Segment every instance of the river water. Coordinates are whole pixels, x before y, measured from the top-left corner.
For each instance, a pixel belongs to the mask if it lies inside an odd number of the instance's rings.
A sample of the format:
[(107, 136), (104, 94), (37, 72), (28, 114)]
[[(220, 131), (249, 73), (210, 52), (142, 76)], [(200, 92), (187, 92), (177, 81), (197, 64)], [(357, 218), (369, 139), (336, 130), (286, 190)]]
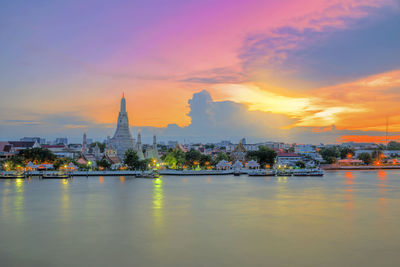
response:
[(155, 180), (126, 177), (78, 177), (68, 180), (43, 180), (36, 178), (21, 180), (0, 180), (0, 266), (212, 266), (400, 266), (400, 171), (382, 171), (347, 171), (327, 172), (324, 177), (287, 177), (207, 176), (189, 177), (167, 176)]

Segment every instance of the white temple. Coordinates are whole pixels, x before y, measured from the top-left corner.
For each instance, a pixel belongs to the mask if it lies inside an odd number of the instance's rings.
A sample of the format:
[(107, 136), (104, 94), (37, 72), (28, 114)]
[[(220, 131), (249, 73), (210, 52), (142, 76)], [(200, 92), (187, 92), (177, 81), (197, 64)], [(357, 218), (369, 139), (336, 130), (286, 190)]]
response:
[(111, 139), (110, 144), (114, 150), (115, 148), (118, 158), (123, 159), (125, 152), (129, 149), (135, 149), (135, 141), (130, 132), (129, 127), (128, 113), (126, 111), (126, 101), (124, 95), (123, 95), (121, 100), (119, 116), (118, 117), (117, 128), (115, 134)]
[(156, 134), (154, 134), (153, 137), (153, 143), (152, 147), (147, 149), (146, 152), (146, 158), (151, 159), (156, 159), (158, 162), (160, 159), (158, 152), (156, 136)]
[(146, 159), (145, 158), (143, 153), (143, 149), (141, 141), (141, 134), (139, 130), (138, 134), (136, 148), (137, 154), (140, 160)]

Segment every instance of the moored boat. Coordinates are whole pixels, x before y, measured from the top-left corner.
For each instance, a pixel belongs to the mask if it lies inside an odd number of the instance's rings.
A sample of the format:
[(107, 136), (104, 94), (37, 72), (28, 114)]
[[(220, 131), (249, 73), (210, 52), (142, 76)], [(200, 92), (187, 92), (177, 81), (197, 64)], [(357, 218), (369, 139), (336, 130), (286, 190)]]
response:
[(72, 176), (68, 173), (60, 172), (56, 173), (50, 172), (52, 173), (43, 173), (42, 175), (42, 179), (67, 179), (71, 177)]
[(258, 169), (260, 170), (252, 170), (248, 172), (248, 175), (251, 176), (273, 176), (275, 175), (275, 171), (273, 170), (267, 169), (269, 170)]
[(5, 172), (0, 174), (0, 179), (24, 179), (26, 177), (24, 173), (16, 172)]
[(290, 171), (284, 170), (278, 170), (276, 173), (277, 176), (292, 176), (292, 173)]
[(149, 172), (144, 172), (140, 174), (136, 174), (135, 177), (138, 178), (142, 178), (155, 179), (160, 177), (160, 174), (157, 172), (153, 172), (147, 173)]
[(323, 176), (324, 174), (323, 170), (319, 169), (314, 169), (316, 170), (311, 170), (310, 174), (308, 175), (313, 176)]

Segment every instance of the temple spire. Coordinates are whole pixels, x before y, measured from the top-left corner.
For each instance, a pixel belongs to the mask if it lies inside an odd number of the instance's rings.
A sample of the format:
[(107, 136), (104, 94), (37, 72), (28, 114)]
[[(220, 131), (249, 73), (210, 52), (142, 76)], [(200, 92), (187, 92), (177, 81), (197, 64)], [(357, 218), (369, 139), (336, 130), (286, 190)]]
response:
[(117, 127), (116, 131), (113, 137), (110, 141), (111, 141), (111, 145), (117, 152), (117, 156), (121, 159), (123, 158), (126, 151), (131, 148), (135, 149), (135, 143), (130, 132), (129, 127), (128, 113), (126, 111), (126, 101), (123, 93), (121, 100), (120, 106), (120, 110), (118, 118)]
[(126, 111), (126, 101), (124, 96), (124, 92), (121, 100), (120, 108), (120, 112), (121, 112), (125, 113)]

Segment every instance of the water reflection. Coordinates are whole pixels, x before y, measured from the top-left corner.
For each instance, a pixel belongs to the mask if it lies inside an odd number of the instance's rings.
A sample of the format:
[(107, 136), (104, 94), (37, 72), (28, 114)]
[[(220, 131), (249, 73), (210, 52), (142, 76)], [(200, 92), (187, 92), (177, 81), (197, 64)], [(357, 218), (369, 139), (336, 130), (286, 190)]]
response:
[(10, 197), (8, 196), (11, 190), (10, 191), (10, 187), (9, 189), (11, 183), (9, 179), (5, 180), (4, 182), (2, 198), (2, 202), (1, 217), (5, 218), (6, 217), (8, 216), (9, 208)]
[(381, 215), (384, 213), (386, 205), (386, 201), (387, 185), (386, 186), (387, 175), (385, 170), (380, 170), (377, 172), (378, 180), (378, 210)]
[(153, 179), (153, 212), (154, 224), (156, 229), (160, 230), (163, 224), (163, 182), (161, 178), (155, 178), (157, 179)]
[(277, 182), (278, 181), (280, 183), (287, 183), (288, 181), (288, 177), (284, 176), (278, 176)]
[(69, 187), (69, 179), (64, 179), (60, 180), (62, 194), (61, 195), (61, 211), (60, 209), (61, 215), (61, 220), (64, 222), (69, 222), (70, 218), (70, 206)]
[(24, 179), (16, 179), (15, 182), (15, 198), (14, 203), (16, 220), (19, 222), (23, 222), (24, 216)]
[(104, 178), (105, 177), (101, 176), (99, 178), (99, 183), (102, 183), (100, 184), (104, 183)]
[(125, 178), (126, 177), (122, 176), (120, 178), (120, 183), (124, 183), (125, 182)]
[(345, 190), (346, 210), (351, 211), (354, 209), (354, 195), (353, 197), (354, 191), (354, 176), (352, 172), (351, 171), (347, 171), (345, 174), (345, 186), (346, 184)]

